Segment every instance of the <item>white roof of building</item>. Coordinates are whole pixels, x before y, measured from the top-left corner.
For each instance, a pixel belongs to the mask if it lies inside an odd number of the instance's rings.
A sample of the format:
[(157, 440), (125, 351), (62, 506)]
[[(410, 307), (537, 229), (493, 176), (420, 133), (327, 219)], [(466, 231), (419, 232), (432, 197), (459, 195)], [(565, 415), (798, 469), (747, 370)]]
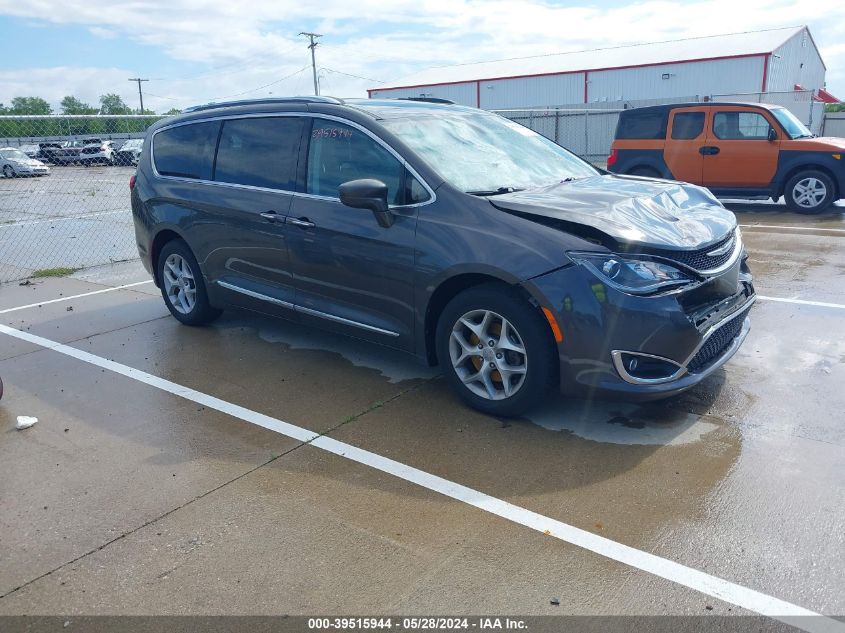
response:
[[(771, 53), (804, 28), (804, 25), (784, 28), (692, 38), (661, 42), (630, 45), (600, 49), (553, 54), (430, 68), (405, 77), (393, 83), (393, 87), (410, 87), (524, 76), (562, 73), (659, 64), (663, 63), (743, 56)], [(380, 86), (371, 90), (386, 90), (388, 86)]]

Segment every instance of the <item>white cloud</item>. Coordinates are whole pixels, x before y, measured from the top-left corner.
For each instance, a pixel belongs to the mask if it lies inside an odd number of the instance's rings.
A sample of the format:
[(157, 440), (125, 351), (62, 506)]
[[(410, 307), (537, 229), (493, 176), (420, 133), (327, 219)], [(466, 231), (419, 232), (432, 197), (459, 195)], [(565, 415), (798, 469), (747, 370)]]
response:
[[(80, 24), (99, 36), (116, 34), (160, 49), (175, 60), (204, 63), (221, 69), (198, 77), (153, 81), (144, 86), (150, 106), (163, 110), (251, 89), (296, 71), (309, 61), (304, 39), (296, 35), (301, 30), (313, 29), (324, 34), (318, 52), (318, 64), (337, 71), (390, 81), (423, 67), (663, 40), (808, 23), (828, 65), (828, 88), (845, 94), (845, 50), (845, 4), (838, 0), (704, 0), (688, 3), (649, 0), (612, 8), (594, 4), (578, 7), (557, 7), (540, 0), (396, 0), (389, 3), (375, 0), (326, 0), (315, 5), (287, 0), (254, 0), (248, 4), (203, 2), (199, 0), (151, 0), (102, 3), (89, 0), (65, 0), (61, 4), (46, 0), (0, 0), (0, 13), (58, 24)], [(0, 102), (18, 94), (41, 94), (53, 101), (70, 92), (94, 103), (100, 93), (114, 91), (142, 69), (52, 68), (0, 72)], [(323, 71), (324, 92), (346, 96), (363, 96), (365, 88), (378, 86), (375, 82)], [(311, 85), (310, 72), (305, 72), (250, 95), (308, 93)], [(130, 84), (120, 90), (129, 103), (135, 104)]]

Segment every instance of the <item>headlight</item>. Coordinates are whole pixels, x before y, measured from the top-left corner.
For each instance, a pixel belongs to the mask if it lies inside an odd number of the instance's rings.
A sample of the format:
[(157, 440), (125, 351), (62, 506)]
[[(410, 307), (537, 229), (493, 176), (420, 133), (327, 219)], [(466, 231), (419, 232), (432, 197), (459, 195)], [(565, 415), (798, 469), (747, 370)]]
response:
[(578, 263), (585, 266), (601, 279), (610, 285), (632, 294), (648, 294), (682, 286), (697, 281), (692, 275), (668, 263), (642, 258), (623, 257), (617, 254), (579, 253), (570, 253), (571, 258)]

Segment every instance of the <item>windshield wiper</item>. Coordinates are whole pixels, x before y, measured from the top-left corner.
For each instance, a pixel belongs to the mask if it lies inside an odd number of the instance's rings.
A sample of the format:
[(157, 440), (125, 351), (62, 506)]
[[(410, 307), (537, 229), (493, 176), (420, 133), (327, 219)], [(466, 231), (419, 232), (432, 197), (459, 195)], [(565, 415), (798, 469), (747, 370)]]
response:
[(474, 190), (465, 192), (471, 195), (482, 196), (491, 196), (504, 194), (516, 192), (525, 190), (522, 188), (517, 188), (508, 186), (506, 187), (500, 187), (495, 190)]

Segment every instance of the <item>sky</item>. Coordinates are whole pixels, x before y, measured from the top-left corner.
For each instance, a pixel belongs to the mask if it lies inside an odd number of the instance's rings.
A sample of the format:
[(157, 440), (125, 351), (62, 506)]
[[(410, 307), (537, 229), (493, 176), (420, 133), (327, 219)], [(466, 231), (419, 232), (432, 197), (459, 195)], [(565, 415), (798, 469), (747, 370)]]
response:
[(415, 71), (436, 66), (807, 24), (827, 66), (827, 87), (836, 96), (845, 96), (845, 3), (841, 0), (737, 0), (561, 2), (529, 0), (311, 0), (248, 0), (243, 2), (183, 0), (0, 0), (0, 103), (8, 104), (14, 96), (42, 96), (57, 110), (62, 97), (69, 94), (95, 105), (103, 93), (118, 93), (130, 107), (138, 107), (137, 83), (127, 81), (131, 76), (151, 79), (143, 84), (145, 108), (161, 111), (226, 99), (312, 94), (311, 57), (301, 30), (322, 33), (316, 53), (322, 94), (346, 97), (366, 96), (366, 89), (390, 84)]

